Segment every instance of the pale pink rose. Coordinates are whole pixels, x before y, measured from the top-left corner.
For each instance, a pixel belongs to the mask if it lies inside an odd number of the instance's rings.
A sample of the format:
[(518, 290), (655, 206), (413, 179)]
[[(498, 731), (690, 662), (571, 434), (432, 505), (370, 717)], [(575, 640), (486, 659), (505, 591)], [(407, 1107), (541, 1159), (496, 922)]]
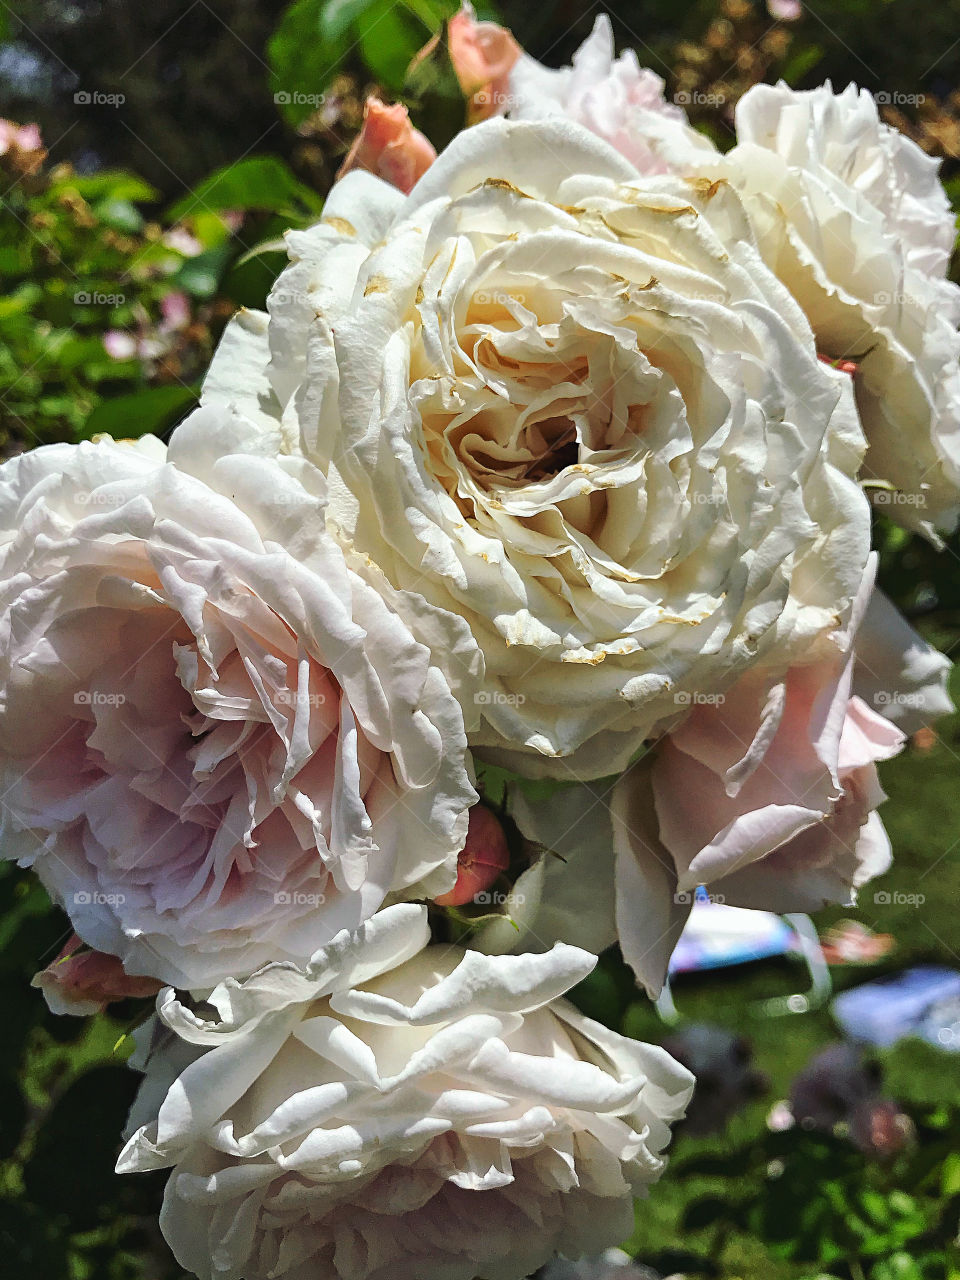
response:
[(31, 985), (40, 989), (51, 1011), (56, 1014), (70, 1014), (80, 1016), (102, 1012), (110, 1003), (133, 997), (145, 998), (155, 996), (163, 985), (155, 979), (131, 976), (126, 973), (118, 957), (85, 948), (81, 939), (74, 933), (52, 964), (34, 976)]
[[(649, 990), (657, 991), (663, 978), (664, 950), (645, 946), (653, 938), (677, 935), (696, 887), (703, 884), (730, 904), (778, 912), (815, 910), (830, 902), (850, 902), (859, 886), (885, 870), (890, 863), (890, 844), (875, 809), (884, 798), (874, 763), (897, 754), (906, 739), (900, 730), (851, 693), (855, 656), (852, 642), (871, 591), (874, 567), (871, 563), (850, 626), (836, 635), (836, 656), (794, 668), (777, 681), (752, 672), (723, 697), (693, 707), (686, 719), (661, 743), (654, 760), (637, 763), (617, 785), (612, 806), (617, 857), (617, 909), (625, 955)], [(652, 796), (659, 827), (652, 838), (639, 817)], [(652, 911), (648, 930), (624, 937), (628, 919)]]
[(469, 122), (474, 123), (502, 112), (508, 102), (509, 76), (522, 51), (509, 30), (492, 22), (477, 22), (473, 6), (466, 2), (461, 9), (448, 23), (448, 39), (450, 56), (463, 93), (470, 101), (468, 111)]
[(436, 151), (427, 138), (411, 124), (406, 107), (400, 104), (388, 105), (371, 95), (366, 101), (362, 129), (353, 144), (337, 176), (342, 178), (346, 173), (359, 169), (373, 173), (406, 194), (410, 192), (415, 184), (436, 158)]
[(304, 961), (343, 927), (354, 928), (379, 908), (386, 895), (432, 898), (452, 887), (475, 793), (469, 781), (462, 711), (445, 678), (378, 591), (356, 572), (326, 529), (323, 476), (304, 459), (278, 458), (270, 430), (220, 406), (201, 408), (174, 433), (169, 449), (150, 437), (125, 446), (109, 441), (40, 448), (0, 467), (0, 838), (3, 856), (34, 868), (88, 946), (120, 957), (125, 970), (197, 990), (271, 960)]
[(581, 125), (613, 146), (643, 174), (682, 172), (685, 167), (717, 156), (712, 142), (689, 125), (684, 110), (664, 98), (664, 81), (650, 69), (641, 66), (635, 52), (629, 49), (616, 57), (612, 27), (608, 16), (600, 13), (590, 36), (574, 55), (572, 65), (554, 71), (524, 53), (511, 72), (505, 105), (512, 119), (529, 120), (562, 117)]

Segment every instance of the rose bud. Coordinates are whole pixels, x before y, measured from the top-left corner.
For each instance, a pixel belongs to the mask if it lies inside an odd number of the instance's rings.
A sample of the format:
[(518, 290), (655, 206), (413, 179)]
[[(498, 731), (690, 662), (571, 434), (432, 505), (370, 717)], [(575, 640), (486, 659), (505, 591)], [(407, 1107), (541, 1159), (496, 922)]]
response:
[(509, 865), (510, 857), (504, 830), (496, 815), (481, 803), (470, 809), (466, 842), (458, 857), (458, 873), (455, 887), (434, 900), (438, 906), (460, 906), (472, 901), (477, 894), (490, 888)]
[(360, 169), (373, 173), (406, 194), (435, 160), (436, 152), (429, 140), (411, 124), (406, 107), (400, 104), (389, 106), (372, 95), (366, 100), (362, 129), (353, 144), (337, 176), (341, 178), (351, 170)]
[(463, 93), (469, 99), (468, 122), (472, 124), (496, 114), (501, 114), (508, 90), (510, 73), (522, 50), (508, 29), (491, 22), (477, 22), (472, 5), (464, 4), (460, 11), (448, 21), (448, 37), (450, 57)]
[(153, 978), (127, 975), (118, 956), (84, 948), (85, 943), (74, 933), (54, 962), (34, 976), (31, 985), (41, 990), (51, 1011), (56, 1014), (71, 1014), (79, 1016), (102, 1012), (109, 1003), (133, 997), (151, 997), (160, 991), (163, 984)]

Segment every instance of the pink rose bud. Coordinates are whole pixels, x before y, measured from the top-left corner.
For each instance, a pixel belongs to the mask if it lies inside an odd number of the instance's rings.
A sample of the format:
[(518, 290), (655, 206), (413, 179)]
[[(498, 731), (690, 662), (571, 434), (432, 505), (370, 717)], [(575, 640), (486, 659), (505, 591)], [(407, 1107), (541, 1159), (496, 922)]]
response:
[(470, 810), (468, 831), (465, 845), (458, 857), (458, 877), (453, 889), (435, 899), (436, 904), (442, 906), (460, 906), (472, 901), (476, 895), (490, 888), (509, 865), (510, 856), (503, 827), (494, 813), (482, 804), (477, 804)]
[(472, 6), (466, 3), (448, 23), (448, 40), (451, 60), (463, 93), (469, 98), (468, 123), (475, 123), (496, 114), (502, 114), (507, 104), (510, 73), (522, 51), (509, 30), (491, 22), (477, 22)]
[(52, 964), (34, 976), (31, 985), (41, 990), (51, 1011), (56, 1014), (86, 1015), (101, 1012), (109, 1003), (131, 997), (150, 997), (160, 991), (163, 984), (151, 978), (127, 975), (118, 957), (87, 949), (75, 933)]
[(362, 129), (352, 146), (338, 174), (338, 179), (353, 170), (361, 169), (375, 174), (405, 193), (409, 192), (436, 158), (436, 151), (427, 138), (411, 124), (406, 107), (400, 104), (388, 106), (373, 95), (366, 100)]

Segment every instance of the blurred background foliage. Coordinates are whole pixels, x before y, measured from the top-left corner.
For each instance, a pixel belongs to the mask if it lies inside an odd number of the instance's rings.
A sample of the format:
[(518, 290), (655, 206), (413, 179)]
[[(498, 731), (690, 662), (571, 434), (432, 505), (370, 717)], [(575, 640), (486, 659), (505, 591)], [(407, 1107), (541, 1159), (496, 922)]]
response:
[[(190, 408), (222, 326), (238, 306), (261, 306), (284, 259), (276, 244), (284, 229), (312, 222), (358, 127), (369, 90), (407, 104), (415, 121), (439, 147), (464, 125), (466, 107), (442, 44), (412, 76), (409, 61), (457, 7), (452, 0), (163, 0), (19, 0), (16, 9), (0, 2), (0, 115), (38, 131), (0, 129), (0, 456), (51, 441), (167, 432)], [(677, 998), (686, 1015), (743, 1037), (743, 1094), (705, 1137), (690, 1126), (678, 1136), (670, 1169), (651, 1202), (640, 1205), (630, 1251), (660, 1272), (740, 1280), (960, 1280), (960, 1076), (957, 1056), (908, 1040), (882, 1055), (883, 1088), (913, 1125), (914, 1139), (895, 1151), (865, 1153), (842, 1133), (770, 1129), (766, 1117), (811, 1058), (840, 1035), (825, 1009), (774, 1021), (750, 1015), (750, 1002), (797, 985), (788, 965), (767, 962), (681, 981)], [(91, 1021), (50, 1016), (29, 979), (56, 955), (70, 930), (33, 879), (5, 865), (0, 868), (0, 1274), (24, 1280), (181, 1280), (156, 1227), (163, 1175), (117, 1179), (111, 1169), (136, 1077), (123, 1066), (145, 1006), (131, 1002)], [(918, 7), (914, 0), (819, 0), (786, 22), (751, 0), (614, 0), (609, 5), (619, 46), (633, 46), (720, 146), (730, 145), (734, 103), (753, 82), (783, 78), (798, 87), (855, 80), (885, 97), (884, 115), (943, 161), (943, 177), (960, 205), (960, 0)], [(878, 888), (926, 897), (923, 905), (865, 903), (857, 918), (897, 944), (869, 976), (925, 961), (956, 966), (957, 910), (960, 903), (960, 717), (954, 717), (882, 769), (896, 865)], [(934, 643), (951, 653), (960, 639), (960, 542), (940, 553), (879, 518), (883, 584)], [(565, 64), (592, 27), (598, 6), (578, 0), (505, 1), (478, 10), (507, 24), (530, 53), (551, 65)], [(576, 994), (584, 1010), (629, 1034), (663, 1041), (666, 1031), (613, 952)], [(709, 1108), (731, 1082), (729, 1063), (704, 1071), (700, 1097)], [(838, 988), (863, 980), (863, 970), (851, 965), (833, 973)], [(845, 913), (834, 911), (817, 922), (824, 929)]]

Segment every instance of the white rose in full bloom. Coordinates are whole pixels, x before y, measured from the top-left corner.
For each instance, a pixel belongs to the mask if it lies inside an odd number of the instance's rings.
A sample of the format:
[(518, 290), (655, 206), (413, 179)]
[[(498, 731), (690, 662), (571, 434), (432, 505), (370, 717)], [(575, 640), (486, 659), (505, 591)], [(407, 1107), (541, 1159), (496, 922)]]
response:
[[(367, 175), (350, 175), (333, 189), (324, 223), (288, 238), (294, 264), (280, 276), (270, 303), (270, 412), (296, 446), (330, 470), (330, 517), (357, 553), (368, 556), (396, 589), (466, 620), (487, 664), (477, 702), (476, 745), (525, 752), (519, 771), (600, 777), (623, 767), (642, 740), (684, 714), (692, 690), (723, 688), (749, 667), (814, 660), (825, 636), (849, 610), (868, 552), (868, 507), (854, 480), (863, 445), (848, 378), (818, 361), (810, 329), (790, 295), (759, 259), (738, 200), (728, 185), (643, 177), (599, 140), (566, 121), (520, 123), (494, 119), (460, 134), (407, 198)], [(216, 397), (247, 395), (241, 388), (218, 387)]]
[(519, 1280), (558, 1252), (570, 1257), (596, 1252), (633, 1230), (633, 1199), (661, 1174), (671, 1121), (682, 1117), (693, 1078), (662, 1050), (627, 1039), (588, 1019), (559, 997), (592, 970), (596, 957), (562, 943), (543, 956), (490, 957), (441, 945), (429, 946), (425, 909), (403, 904), (380, 911), (354, 938), (344, 934), (303, 968), (272, 964), (242, 983), (227, 982), (211, 993), (208, 1013), (194, 1012), (168, 991), (159, 997), (159, 1017), (171, 1029), (139, 1058), (147, 1074), (130, 1122), (134, 1132), (117, 1164), (120, 1172), (172, 1167), (160, 1223), (179, 1263), (204, 1280), (490, 1280)]
[(49, 446), (0, 467), (0, 748), (3, 856), (33, 867), (90, 947), (120, 957), (127, 971), (198, 989), (281, 958), (305, 959), (343, 927), (357, 927), (388, 895), (429, 896), (452, 887), (472, 801), (462, 714), (445, 678), (394, 611), (354, 570), (324, 527), (324, 477), (304, 459), (276, 459), (277, 442), (231, 410), (201, 409), (175, 433), (168, 451), (157, 441)]
[(572, 66), (554, 70), (523, 53), (510, 72), (506, 102), (511, 119), (530, 120), (561, 116), (580, 124), (612, 145), (644, 174), (675, 172), (717, 153), (713, 143), (689, 124), (682, 108), (665, 100), (663, 79), (650, 69), (641, 66), (632, 48), (615, 57), (613, 31), (608, 15), (599, 14), (591, 34), (573, 56)]
[(954, 529), (960, 507), (960, 289), (944, 277), (956, 234), (953, 216), (937, 173), (937, 161), (923, 154), (914, 143), (880, 121), (872, 95), (851, 85), (838, 95), (828, 86), (800, 93), (782, 85), (753, 87), (739, 102), (736, 114), (738, 145), (707, 172), (725, 174), (744, 198), (763, 257), (801, 304), (826, 358), (856, 362), (854, 389), (868, 443), (864, 475), (893, 485), (893, 492), (879, 490), (877, 500), (894, 520), (935, 538), (935, 529)]

